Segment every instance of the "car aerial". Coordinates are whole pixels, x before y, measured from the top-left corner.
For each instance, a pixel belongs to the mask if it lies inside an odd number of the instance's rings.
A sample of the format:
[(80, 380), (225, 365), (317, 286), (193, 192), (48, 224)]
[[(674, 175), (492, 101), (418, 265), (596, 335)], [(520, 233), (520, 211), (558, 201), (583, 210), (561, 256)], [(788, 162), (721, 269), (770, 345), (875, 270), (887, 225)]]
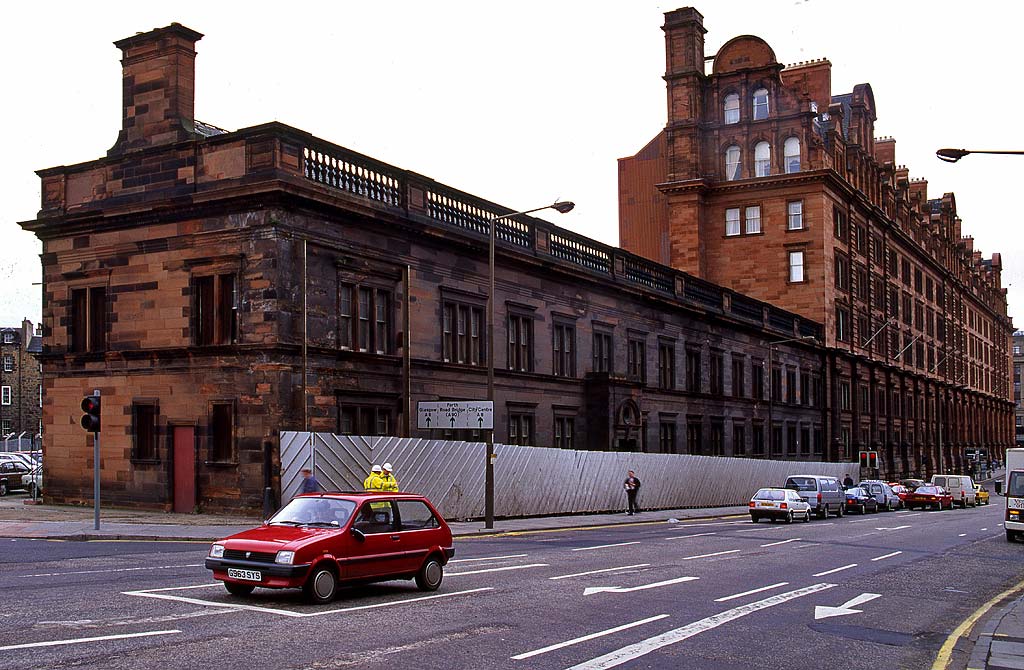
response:
[(878, 504), (879, 510), (894, 511), (902, 506), (900, 498), (891, 488), (887, 483), (877, 480), (866, 480), (857, 484), (858, 487), (863, 489), (875, 498)]
[(942, 510), (947, 508), (952, 509), (953, 505), (953, 501), (952, 497), (946, 490), (939, 486), (927, 485), (923, 485), (914, 490), (912, 493), (908, 494), (904, 502), (907, 508), (912, 510), (918, 507), (925, 508)]
[(768, 518), (772, 523), (778, 518), (791, 524), (796, 517), (806, 522), (810, 521), (811, 507), (796, 491), (790, 489), (774, 488), (762, 488), (755, 493), (748, 504), (751, 521), (756, 523), (762, 518)]
[(21, 479), (22, 487), (29, 492), (32, 497), (38, 497), (42, 492), (42, 485), (43, 477), (41, 467), (37, 467), (30, 472), (22, 475)]
[(979, 484), (975, 484), (974, 486), (976, 494), (976, 500), (978, 505), (986, 505), (990, 504), (990, 495), (988, 490)]
[(878, 501), (868, 491), (860, 486), (847, 488), (845, 492), (846, 498), (845, 504), (847, 512), (857, 511), (863, 514), (868, 512), (877, 513), (879, 509)]
[(9, 491), (15, 489), (19, 489), (23, 487), (22, 476), (30, 470), (20, 460), (0, 460), (0, 496), (6, 496)]
[(355, 492), (308, 494), (298, 496), (258, 527), (231, 536), (213, 544), (204, 564), (232, 595), (247, 596), (257, 587), (278, 589), (301, 588), (307, 600), (316, 603), (328, 603), (336, 596), (339, 585), (366, 583), (398, 579), (413, 579), (421, 590), (434, 591), (442, 584), (444, 566), (454, 554), (451, 531), (441, 516), (425, 497), (411, 494)]

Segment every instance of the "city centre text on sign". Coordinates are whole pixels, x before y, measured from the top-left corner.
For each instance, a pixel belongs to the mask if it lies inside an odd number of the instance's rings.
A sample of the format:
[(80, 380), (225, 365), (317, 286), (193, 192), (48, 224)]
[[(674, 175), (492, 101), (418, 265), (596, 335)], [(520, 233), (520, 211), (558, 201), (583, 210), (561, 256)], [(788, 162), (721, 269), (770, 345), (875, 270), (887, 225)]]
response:
[(493, 429), (493, 403), (489, 401), (446, 401), (442, 402), (417, 402), (417, 427), (421, 429), (467, 429), (488, 430)]

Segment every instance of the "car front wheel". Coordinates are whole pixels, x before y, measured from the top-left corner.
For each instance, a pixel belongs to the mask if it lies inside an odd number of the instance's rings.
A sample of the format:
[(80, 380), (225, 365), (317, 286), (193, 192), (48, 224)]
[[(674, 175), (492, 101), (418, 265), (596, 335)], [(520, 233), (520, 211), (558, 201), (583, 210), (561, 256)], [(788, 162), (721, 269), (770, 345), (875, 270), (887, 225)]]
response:
[(231, 594), (237, 596), (247, 596), (251, 594), (255, 587), (252, 585), (229, 582), (224, 582), (225, 589)]
[(420, 569), (415, 578), (416, 583), (418, 588), (425, 591), (435, 591), (440, 587), (443, 577), (443, 567), (437, 559), (430, 556)]
[(325, 604), (331, 602), (335, 597), (337, 590), (337, 580), (336, 576), (332, 570), (326, 567), (317, 567), (306, 582), (303, 588), (304, 594), (309, 601), (316, 604)]

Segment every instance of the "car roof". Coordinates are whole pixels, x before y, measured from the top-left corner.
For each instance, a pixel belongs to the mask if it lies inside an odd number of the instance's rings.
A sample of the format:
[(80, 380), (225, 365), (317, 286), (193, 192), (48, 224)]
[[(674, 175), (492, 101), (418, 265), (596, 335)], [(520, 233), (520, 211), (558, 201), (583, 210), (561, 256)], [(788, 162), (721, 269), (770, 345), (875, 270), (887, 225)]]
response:
[(425, 497), (418, 494), (398, 492), (344, 491), (340, 492), (331, 491), (329, 492), (324, 492), (300, 494), (294, 497), (317, 498), (346, 499), (354, 500), (398, 499), (422, 499)]

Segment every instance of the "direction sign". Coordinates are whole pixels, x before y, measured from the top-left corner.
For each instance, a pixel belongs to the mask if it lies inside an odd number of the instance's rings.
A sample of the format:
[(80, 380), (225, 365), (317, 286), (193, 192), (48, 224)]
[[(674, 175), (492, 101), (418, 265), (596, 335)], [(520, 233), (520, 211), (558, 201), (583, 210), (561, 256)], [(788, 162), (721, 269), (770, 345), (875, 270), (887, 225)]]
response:
[(465, 429), (488, 430), (493, 429), (493, 403), (489, 401), (446, 401), (442, 402), (417, 402), (417, 427), (421, 429)]

